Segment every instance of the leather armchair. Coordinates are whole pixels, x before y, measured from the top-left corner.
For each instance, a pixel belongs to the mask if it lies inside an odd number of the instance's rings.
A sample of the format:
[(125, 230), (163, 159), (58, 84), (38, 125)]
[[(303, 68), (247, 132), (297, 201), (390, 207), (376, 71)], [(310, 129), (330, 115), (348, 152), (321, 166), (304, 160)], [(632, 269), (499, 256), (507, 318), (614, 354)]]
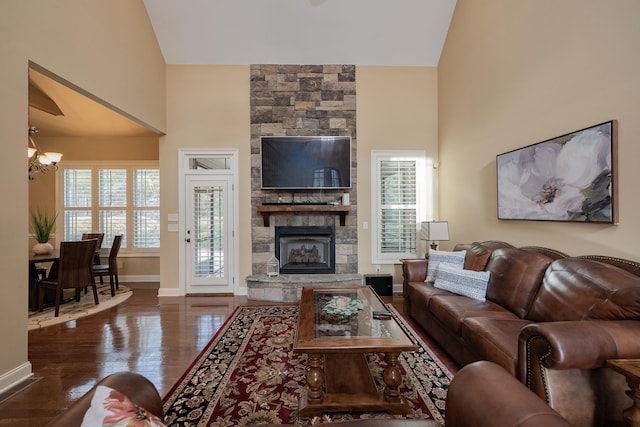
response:
[(76, 427), (81, 425), (85, 414), (91, 405), (91, 400), (97, 386), (102, 385), (110, 387), (123, 393), (135, 404), (142, 407), (162, 419), (164, 415), (162, 400), (155, 386), (146, 378), (139, 374), (131, 372), (120, 372), (107, 376), (100, 381), (92, 389), (75, 402), (64, 412), (58, 416), (47, 425), (50, 427)]

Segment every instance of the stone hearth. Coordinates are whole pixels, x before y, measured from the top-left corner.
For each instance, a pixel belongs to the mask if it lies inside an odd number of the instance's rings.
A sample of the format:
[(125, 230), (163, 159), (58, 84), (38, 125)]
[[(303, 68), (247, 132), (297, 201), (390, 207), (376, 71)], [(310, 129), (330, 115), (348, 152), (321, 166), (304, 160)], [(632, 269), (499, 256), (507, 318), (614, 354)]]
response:
[(306, 275), (288, 274), (272, 277), (265, 275), (251, 275), (246, 278), (248, 290), (248, 298), (254, 300), (295, 303), (300, 301), (302, 289), (307, 286), (322, 287), (337, 287), (358, 286), (363, 284), (363, 277), (359, 274), (314, 274)]

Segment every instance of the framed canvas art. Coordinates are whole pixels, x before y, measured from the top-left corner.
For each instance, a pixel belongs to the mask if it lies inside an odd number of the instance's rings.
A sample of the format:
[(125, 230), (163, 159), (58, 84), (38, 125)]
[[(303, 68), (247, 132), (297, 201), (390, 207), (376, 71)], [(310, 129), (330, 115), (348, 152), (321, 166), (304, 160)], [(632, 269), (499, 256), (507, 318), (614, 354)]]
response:
[(584, 222), (617, 224), (617, 121), (612, 120), (597, 125), (501, 154), (496, 156), (498, 201), (498, 219)]

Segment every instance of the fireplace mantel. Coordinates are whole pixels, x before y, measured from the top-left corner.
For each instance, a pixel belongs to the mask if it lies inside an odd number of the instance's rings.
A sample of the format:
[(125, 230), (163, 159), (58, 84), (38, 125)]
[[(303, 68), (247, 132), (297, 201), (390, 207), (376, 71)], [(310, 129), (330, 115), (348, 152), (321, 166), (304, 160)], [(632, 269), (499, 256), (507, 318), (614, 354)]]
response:
[(351, 205), (322, 205), (300, 204), (284, 204), (282, 205), (267, 205), (257, 206), (257, 212), (261, 214), (263, 218), (264, 226), (269, 228), (270, 224), (270, 214), (284, 214), (307, 213), (317, 213), (338, 214), (340, 217), (340, 226), (345, 226), (345, 220), (346, 216), (351, 210)]

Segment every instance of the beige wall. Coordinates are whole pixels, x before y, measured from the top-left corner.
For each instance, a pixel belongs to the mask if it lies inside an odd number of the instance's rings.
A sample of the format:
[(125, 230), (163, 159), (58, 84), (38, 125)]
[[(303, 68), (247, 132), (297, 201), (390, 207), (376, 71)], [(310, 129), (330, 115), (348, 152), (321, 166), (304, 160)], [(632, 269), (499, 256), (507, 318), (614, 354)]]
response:
[(0, 390), (30, 374), (31, 367), (27, 359), (27, 279), (28, 239), (24, 238), (28, 231), (28, 184), (25, 151), (27, 143), (28, 113), (28, 62), (32, 61), (155, 128), (164, 131), (165, 121), (164, 62), (141, 0), (114, 0), (107, 2), (87, 2), (83, 0), (32, 0), (27, 2), (19, 1), (1, 1), (0, 6), (0, 55), (2, 62), (0, 69), (0, 92), (2, 99), (0, 106), (0, 144), (4, 153), (0, 158), (0, 200), (5, 200), (0, 227), (0, 269), (3, 273), (0, 303), (0, 324), (24, 325), (23, 328), (1, 328), (0, 333), (3, 348), (12, 350), (0, 352)]
[[(162, 218), (166, 218), (168, 213), (178, 213), (178, 148), (237, 148), (240, 154), (239, 231), (240, 258), (239, 281), (241, 287), (246, 287), (245, 278), (251, 274), (251, 257), (245, 248), (251, 248), (250, 163), (249, 83), (250, 71), (248, 66), (168, 65), (167, 70), (167, 133), (160, 145), (162, 192)], [(370, 229), (363, 229), (362, 221), (371, 223), (370, 202), (370, 156), (373, 149), (390, 149), (425, 150), (428, 154), (437, 158), (437, 73), (435, 68), (386, 67), (357, 67), (356, 74), (358, 105), (357, 115), (358, 137), (357, 157), (358, 165), (358, 242), (359, 273), (372, 273)], [(179, 266), (177, 262), (162, 262), (161, 267), (161, 294), (170, 295), (179, 293)], [(179, 235), (162, 229), (161, 259), (179, 259)], [(401, 281), (398, 266), (381, 266), (381, 272), (393, 274), (397, 284)]]
[[(239, 153), (239, 223), (236, 230), (239, 234), (238, 240), (240, 247), (239, 280), (244, 286), (244, 278), (251, 273), (251, 259), (245, 248), (251, 248), (250, 177), (249, 66), (181, 65), (168, 65), (167, 70), (167, 135), (162, 138), (160, 146), (162, 218), (166, 219), (168, 214), (178, 213), (178, 150), (202, 148), (221, 149), (237, 149)], [(167, 231), (167, 226), (161, 230), (161, 260), (175, 260), (161, 263), (161, 295), (177, 295), (181, 283), (184, 294), (184, 280), (179, 277), (179, 233)]]
[[(616, 0), (612, 2), (593, 0), (542, 1), (538, 0), (458, 0), (452, 23), (438, 70), (441, 217), (449, 220), (452, 240), (450, 244), (500, 238), (516, 245), (545, 245), (573, 254), (608, 254), (638, 260), (637, 243), (640, 233), (636, 220), (640, 213), (640, 202), (636, 186), (640, 179), (640, 170), (637, 166), (640, 150), (637, 137), (640, 132), (640, 58), (638, 54), (640, 2), (633, 0)], [(609, 225), (497, 220), (495, 155), (603, 122), (611, 119), (619, 120), (619, 226)]]
[[(356, 70), (357, 94), (358, 98), (357, 115), (358, 149), (357, 155), (358, 165), (357, 177), (358, 189), (358, 246), (359, 272), (363, 274), (377, 273), (375, 267), (372, 263), (371, 238), (371, 150), (424, 150), (427, 156), (434, 160), (438, 160), (437, 121), (437, 83), (438, 73), (436, 68), (416, 67), (370, 67), (358, 66)], [(393, 275), (394, 283), (402, 283), (402, 278), (399, 265), (380, 265), (380, 272)], [(435, 170), (427, 170), (435, 180), (437, 178)], [(363, 227), (363, 222), (368, 222), (368, 230)], [(423, 246), (418, 249), (419, 254), (424, 252)], [(420, 240), (418, 245), (425, 245)]]

